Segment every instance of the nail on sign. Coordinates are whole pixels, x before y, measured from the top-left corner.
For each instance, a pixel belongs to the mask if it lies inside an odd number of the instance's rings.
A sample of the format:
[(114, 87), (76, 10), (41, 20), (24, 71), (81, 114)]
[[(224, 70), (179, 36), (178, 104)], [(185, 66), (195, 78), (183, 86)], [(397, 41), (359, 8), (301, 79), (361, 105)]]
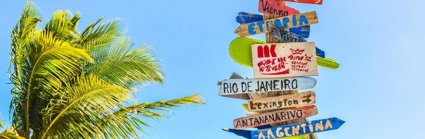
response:
[(312, 105), (308, 106), (286, 109), (272, 112), (254, 115), (249, 116), (247, 117), (243, 117), (236, 119), (233, 122), (235, 130), (236, 129), (242, 129), (256, 127), (284, 122), (298, 119), (305, 118), (316, 115), (318, 112), (316, 106)]
[(316, 51), (314, 42), (296, 42), (292, 43), (280, 43), (258, 44), (252, 44), (252, 53), (254, 74), (254, 78), (272, 78), (285, 77), (308, 76), (317, 76), (318, 74), (316, 58)]
[(276, 91), (295, 90), (300, 90), (309, 89), (313, 88), (316, 84), (316, 80), (314, 78), (308, 77), (298, 77), (294, 78), (287, 78), (277, 79), (279, 78), (271, 79), (231, 79), (222, 81), (219, 85), (220, 88), (219, 95), (223, 96), (234, 97), (237, 95), (253, 93), (262, 92)]
[(268, 32), (271, 30), (269, 29), (272, 25), (274, 26), (288, 28), (292, 28), (309, 25), (311, 24), (318, 23), (317, 15), (315, 11), (312, 12), (302, 13), (272, 19), (254, 22), (246, 24), (241, 24), (235, 31), (235, 33), (241, 36), (246, 36), (259, 34)]
[(307, 92), (293, 94), (274, 97), (261, 98), (249, 100), (247, 105), (248, 111), (253, 112), (258, 112), (272, 110), (294, 107), (299, 107), (304, 106), (313, 105), (316, 103), (315, 92), (311, 91)]
[(295, 14), (299, 13), (299, 11), (295, 9), (288, 6), (286, 6), (284, 1), (270, 0), (259, 0), (259, 8), (258, 8), (260, 13), (277, 15), (278, 16), (286, 16)]
[(323, 2), (323, 0), (282, 0), (285, 1), (292, 2), (303, 3), (312, 4), (316, 4), (321, 5)]

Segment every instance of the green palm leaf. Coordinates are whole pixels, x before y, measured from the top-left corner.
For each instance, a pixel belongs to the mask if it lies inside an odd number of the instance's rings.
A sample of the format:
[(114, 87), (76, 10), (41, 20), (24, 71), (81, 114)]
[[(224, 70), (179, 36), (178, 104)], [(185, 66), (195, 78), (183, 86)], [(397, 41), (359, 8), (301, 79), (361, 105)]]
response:
[[(93, 137), (92, 133), (98, 133), (102, 131), (102, 128), (95, 124), (96, 119), (101, 119), (114, 112), (116, 107), (121, 102), (128, 99), (130, 96), (131, 90), (105, 82), (93, 75), (86, 76), (83, 76), (76, 80), (75, 85), (69, 86), (61, 95), (61, 100), (56, 100), (62, 103), (50, 103), (48, 108), (44, 110), (46, 117), (52, 117), (52, 120), (47, 120), (48, 125), (43, 134), (43, 138), (47, 135), (51, 136), (58, 135), (66, 137), (70, 131), (78, 133), (83, 138)], [(87, 132), (88, 129), (93, 132)]]
[(16, 131), (12, 128), (8, 127), (10, 128), (8, 128), (4, 131), (0, 133), (0, 139), (26, 139), (18, 135)]
[(25, 78), (23, 77), (26, 73), (25, 67), (26, 59), (28, 55), (28, 48), (30, 44), (34, 38), (35, 30), (36, 32), (37, 23), (42, 20), (38, 17), (38, 11), (36, 7), (33, 3), (27, 3), (23, 11), (19, 20), (13, 30), (11, 36), (11, 45), (12, 47), (10, 55), (13, 66), (13, 72), (9, 71), (11, 73), (10, 78), (11, 83), (15, 85), (11, 91), (12, 95), (12, 100), (10, 104), (10, 111), (13, 115), (12, 120), (13, 126), (25, 133), (25, 127), (29, 127), (25, 123), (25, 116), (23, 106), (23, 102), (25, 98), (23, 94), (24, 94), (24, 87), (26, 84)]
[(160, 67), (153, 57), (151, 57), (148, 49), (141, 47), (137, 48), (132, 51), (132, 45), (129, 39), (125, 37), (120, 37), (113, 42), (110, 47), (103, 49), (92, 50), (91, 52), (93, 56), (96, 61), (96, 64), (90, 64), (84, 69), (88, 70), (85, 72), (96, 74), (101, 78), (112, 83), (119, 85), (124, 85), (128, 87), (136, 86), (146, 82), (163, 82), (163, 75), (159, 71)]
[(12, 132), (0, 133), (1, 137), (6, 136), (12, 138), (19, 133), (27, 138), (130, 138), (139, 137), (139, 131), (143, 131), (142, 126), (149, 126), (140, 117), (144, 117), (156, 119), (166, 117), (156, 110), (166, 110), (172, 107), (179, 106), (184, 104), (203, 103), (199, 95), (190, 96), (178, 99), (131, 105), (134, 88), (149, 82), (162, 83), (164, 79), (158, 62), (152, 57), (149, 50), (144, 47), (134, 48), (129, 38), (124, 36), (120, 29), (119, 19), (106, 22), (102, 22), (102, 18), (91, 24), (80, 33), (77, 28), (80, 18), (79, 14), (72, 15), (69, 11), (63, 10), (56, 11), (43, 29), (37, 29), (37, 23), (42, 20), (38, 16), (37, 8), (31, 2), (27, 4), (11, 36), (12, 42), (10, 80), (13, 85), (10, 112), (12, 116)]
[(142, 131), (141, 125), (150, 126), (145, 122), (135, 116), (141, 116), (146, 118), (157, 119), (166, 117), (165, 115), (158, 112), (152, 110), (168, 110), (169, 108), (178, 106), (186, 104), (202, 104), (204, 103), (201, 98), (199, 94), (189, 96), (185, 97), (176, 99), (159, 101), (155, 102), (149, 102), (123, 107), (119, 110), (114, 113), (107, 118), (102, 119), (98, 122), (104, 126), (104, 130), (107, 130), (104, 138), (118, 138), (123, 137), (128, 138), (135, 137), (139, 137), (138, 133), (135, 129)]

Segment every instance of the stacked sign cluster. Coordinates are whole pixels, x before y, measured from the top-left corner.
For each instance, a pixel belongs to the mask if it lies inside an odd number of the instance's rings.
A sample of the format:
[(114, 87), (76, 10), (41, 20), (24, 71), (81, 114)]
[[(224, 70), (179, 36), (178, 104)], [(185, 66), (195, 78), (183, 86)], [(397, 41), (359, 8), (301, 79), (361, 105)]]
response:
[[(233, 121), (234, 128), (230, 129), (226, 128), (224, 130), (249, 139), (269, 139), (282, 138), (305, 139), (313, 139), (317, 138), (314, 133), (337, 129), (345, 122), (337, 118), (329, 118), (325, 119), (308, 121), (306, 118), (317, 114), (318, 110), (316, 106), (316, 92), (307, 90), (314, 88), (316, 84), (316, 79), (307, 76), (318, 76), (318, 66), (332, 69), (336, 69), (340, 66), (336, 61), (326, 56), (324, 51), (316, 47), (315, 43), (306, 41), (310, 33), (310, 25), (318, 23), (317, 15), (315, 11), (301, 13), (297, 10), (286, 5), (285, 1), (322, 5), (322, 0), (259, 0), (259, 11), (264, 15), (242, 12), (236, 17), (236, 21), (241, 24), (234, 32), (240, 36), (236, 38), (230, 43), (229, 53), (233, 60), (242, 65), (252, 67), (254, 72), (254, 79), (245, 79), (235, 73), (230, 79), (219, 82), (220, 90), (219, 95), (226, 97), (248, 100), (244, 107), (249, 112), (247, 116), (238, 118)], [(246, 37), (251, 35), (266, 34), (266, 41), (259, 40)]]

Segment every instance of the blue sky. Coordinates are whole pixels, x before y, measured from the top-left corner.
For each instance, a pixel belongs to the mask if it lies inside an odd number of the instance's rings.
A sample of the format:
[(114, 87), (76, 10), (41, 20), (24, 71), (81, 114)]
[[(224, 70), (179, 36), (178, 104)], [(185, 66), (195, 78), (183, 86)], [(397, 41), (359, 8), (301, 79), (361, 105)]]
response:
[[(425, 123), (425, 97), (423, 89), (425, 76), (425, 41), (423, 34), (425, 30), (424, 1), (418, 0), (397, 1), (393, 0), (353, 0), (349, 1), (325, 0), (323, 6), (289, 3), (287, 4), (303, 12), (317, 10), (319, 23), (312, 25), (309, 41), (315, 41), (320, 48), (326, 51), (326, 55), (339, 61), (341, 65), (338, 70), (319, 68), (318, 84), (315, 88), (319, 113), (310, 119), (319, 119), (331, 117), (339, 117), (347, 122), (338, 130), (318, 134), (319, 138), (337, 139), (378, 138), (398, 139), (403, 138), (416, 138), (423, 136), (421, 128)], [(81, 28), (103, 16), (108, 19), (121, 18), (128, 34), (136, 44), (149, 44), (154, 50), (155, 57), (162, 62), (164, 72), (167, 78), (166, 84), (160, 85), (154, 84), (139, 89), (137, 97), (140, 101), (152, 101), (186, 96), (195, 93), (201, 93), (207, 104), (190, 106), (173, 109), (168, 118), (160, 120), (148, 120), (152, 127), (146, 127), (145, 139), (192, 139), (196, 138), (211, 139), (223, 138), (230, 139), (239, 139), (233, 135), (220, 130), (224, 127), (231, 127), (233, 119), (244, 116), (245, 112), (241, 105), (244, 101), (220, 97), (218, 95), (217, 81), (228, 78), (233, 71), (248, 77), (253, 77), (252, 69), (237, 64), (228, 56), (228, 46), (231, 40), (238, 36), (232, 32), (238, 25), (234, 20), (238, 11), (257, 12), (258, 0), (172, 0), (130, 1), (97, 0), (87, 1), (80, 0), (50, 1), (34, 1), (38, 6), (44, 19), (48, 19), (56, 9), (68, 9), (73, 12), (78, 11), (82, 14)], [(24, 6), (24, 1), (8, 0), (0, 4), (0, 47), (0, 100), (0, 118), (8, 123), (8, 109), (10, 98), (10, 88), (7, 71), (9, 65), (10, 33)], [(259, 35), (253, 37), (264, 38)]]

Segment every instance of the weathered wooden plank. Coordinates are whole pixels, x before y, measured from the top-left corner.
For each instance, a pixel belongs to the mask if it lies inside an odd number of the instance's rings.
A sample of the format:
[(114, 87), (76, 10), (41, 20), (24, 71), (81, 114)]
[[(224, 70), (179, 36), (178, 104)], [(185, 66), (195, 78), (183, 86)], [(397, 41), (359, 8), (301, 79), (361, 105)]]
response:
[(269, 32), (272, 25), (274, 26), (287, 28), (291, 28), (309, 25), (312, 24), (318, 23), (317, 15), (315, 11), (310, 12), (302, 13), (301, 13), (293, 15), (281, 17), (276, 18), (267, 20), (259, 21), (246, 24), (241, 24), (235, 31), (235, 33), (241, 36), (246, 36), (260, 34)]
[(338, 118), (333, 117), (333, 118), (314, 120), (310, 122), (304, 122), (296, 124), (277, 126), (270, 128), (255, 131), (249, 130), (224, 129), (222, 130), (230, 132), (242, 137), (249, 139), (280, 139), (278, 138), (297, 136), (306, 134), (322, 132), (334, 130), (338, 129), (346, 122)]
[[(276, 27), (272, 27), (272, 31), (270, 33), (271, 36), (283, 42), (307, 42), (304, 37), (292, 32), (287, 30), (283, 28)], [(320, 57), (325, 58), (325, 52), (317, 47), (316, 48), (316, 55)]]
[(283, 17), (284, 16), (292, 15), (295, 14), (299, 13), (299, 11), (295, 9), (288, 6), (286, 6), (284, 1), (272, 0), (259, 0), (258, 11), (261, 13), (266, 14), (270, 14)]
[[(229, 49), (229, 53), (232, 59), (236, 62), (242, 65), (249, 67), (253, 67), (252, 60), (251, 44), (264, 44), (264, 41), (251, 38), (247, 37), (236, 37), (230, 44)], [(336, 61), (329, 58), (326, 58), (329, 60), (321, 59), (317, 58), (319, 66), (335, 69), (332, 67), (328, 67), (326, 66), (331, 66), (336, 64), (339, 65)], [(319, 48), (316, 47), (316, 55), (319, 57), (324, 57), (326, 56), (324, 51)]]
[(259, 112), (263, 111), (276, 110), (286, 108), (295, 107), (299, 107), (311, 105), (314, 105), (316, 102), (315, 92), (311, 91), (307, 92), (293, 94), (280, 96), (263, 98), (252, 99), (247, 102), (247, 110), (251, 112)]
[[(308, 77), (298, 77), (294, 78), (280, 78), (268, 79), (230, 79), (222, 81), (219, 84), (220, 90), (219, 95), (227, 97), (237, 98), (243, 94), (256, 93), (261, 93), (273, 91), (296, 90), (301, 90), (314, 88), (317, 82), (314, 78)], [(245, 96), (240, 98), (241, 100), (246, 98)]]
[(234, 120), (233, 123), (235, 129), (242, 129), (256, 127), (267, 125), (294, 120), (305, 118), (316, 115), (318, 112), (316, 106), (312, 105), (308, 106), (294, 108), (284, 109), (282, 110), (265, 113), (243, 117)]
[(346, 122), (337, 118), (329, 118), (327, 119), (316, 120), (309, 122), (304, 122), (304, 123), (288, 125), (278, 126), (272, 128), (255, 131), (251, 132), (251, 139), (274, 139), (283, 137), (287, 137), (305, 134), (323, 132), (333, 130), (335, 130), (342, 126), (342, 125)]
[(273, 27), (275, 26), (271, 27), (270, 35), (274, 38), (279, 40), (283, 42), (308, 42), (305, 39), (305, 38), (290, 32), (290, 31), (287, 30), (279, 27)]
[(315, 46), (314, 42), (298, 42), (294, 43), (281, 43), (259, 44), (252, 44), (252, 54), (253, 60), (254, 78), (277, 78), (286, 77), (309, 76), (317, 76), (318, 74), (316, 58)]
[[(239, 12), (237, 17), (236, 18), (236, 22), (240, 24), (244, 24), (260, 21), (264, 20), (263, 19), (263, 15), (251, 13), (241, 12)], [(307, 26), (303, 26), (294, 28), (290, 28), (289, 31), (295, 34), (305, 38), (308, 38), (310, 33), (310, 27), (308, 24)]]
[(313, 4), (322, 5), (323, 1), (324, 0), (280, 0), (282, 1), (295, 2), (300, 3)]

